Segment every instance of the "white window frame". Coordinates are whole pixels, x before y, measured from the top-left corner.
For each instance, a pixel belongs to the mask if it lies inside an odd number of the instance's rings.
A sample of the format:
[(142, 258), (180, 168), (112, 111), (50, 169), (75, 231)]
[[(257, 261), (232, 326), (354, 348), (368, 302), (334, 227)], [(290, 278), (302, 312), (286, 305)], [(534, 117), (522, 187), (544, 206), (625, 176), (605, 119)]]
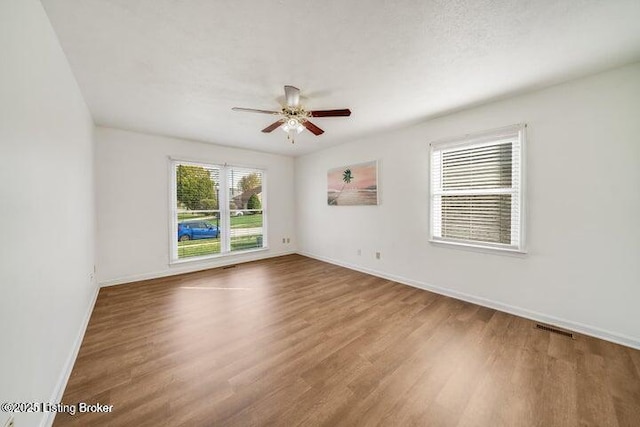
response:
[[(453, 247), (479, 249), (483, 251), (522, 254), (526, 253), (525, 239), (526, 235), (525, 212), (525, 176), (526, 160), (525, 156), (526, 138), (526, 124), (518, 124), (492, 130), (431, 142), (429, 149), (430, 181), (429, 190), (430, 221), (429, 242), (436, 244), (441, 244)], [(436, 235), (436, 225), (441, 212), (437, 209), (435, 201), (436, 196), (462, 194), (466, 195), (489, 194), (512, 194), (511, 224), (517, 223), (519, 227), (511, 227), (512, 243), (515, 237), (516, 242), (509, 245), (489, 242), (441, 237)], [(512, 183), (519, 183), (518, 188), (493, 189), (461, 190), (442, 190), (441, 186), (442, 168), (434, 162), (441, 161), (441, 157), (435, 156), (437, 152), (446, 152), (471, 147), (479, 147), (493, 145), (502, 140), (512, 140), (514, 135), (517, 135), (517, 142), (512, 147), (512, 152), (519, 157), (519, 170), (513, 172)], [(434, 171), (437, 166), (440, 170), (440, 177), (435, 177)]]
[[(169, 232), (169, 240), (170, 254), (169, 265), (173, 265), (218, 258), (222, 258), (255, 252), (268, 251), (267, 216), (267, 168), (261, 167), (212, 162), (195, 161), (169, 157)], [(232, 168), (260, 171), (262, 175), (262, 229), (263, 247), (234, 251), (230, 251), (230, 216), (228, 188), (218, 193), (218, 201), (220, 216), (220, 253), (207, 255), (182, 258), (178, 258), (177, 235), (178, 231), (177, 210), (177, 190), (176, 171), (177, 165), (183, 165), (218, 168), (220, 172), (219, 178), (221, 182), (228, 184), (228, 171)]]

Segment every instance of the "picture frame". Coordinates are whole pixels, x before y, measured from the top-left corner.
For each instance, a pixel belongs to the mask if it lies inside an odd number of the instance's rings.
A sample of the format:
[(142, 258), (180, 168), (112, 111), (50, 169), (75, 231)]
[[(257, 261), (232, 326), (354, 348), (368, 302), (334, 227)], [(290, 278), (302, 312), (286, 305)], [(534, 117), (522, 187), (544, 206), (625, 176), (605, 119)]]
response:
[(372, 161), (360, 163), (329, 169), (327, 173), (327, 202), (329, 206), (379, 205), (378, 188), (378, 161)]

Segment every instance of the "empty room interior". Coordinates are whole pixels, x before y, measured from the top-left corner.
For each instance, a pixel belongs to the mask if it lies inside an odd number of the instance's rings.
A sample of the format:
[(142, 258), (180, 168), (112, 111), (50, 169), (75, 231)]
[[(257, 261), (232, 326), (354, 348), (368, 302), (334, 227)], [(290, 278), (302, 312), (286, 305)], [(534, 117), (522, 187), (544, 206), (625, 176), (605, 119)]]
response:
[(344, 1), (4, 0), (0, 1), (0, 218), (6, 238), (0, 259), (0, 427), (55, 426), (640, 426), (640, 4), (639, 0), (459, 1)]

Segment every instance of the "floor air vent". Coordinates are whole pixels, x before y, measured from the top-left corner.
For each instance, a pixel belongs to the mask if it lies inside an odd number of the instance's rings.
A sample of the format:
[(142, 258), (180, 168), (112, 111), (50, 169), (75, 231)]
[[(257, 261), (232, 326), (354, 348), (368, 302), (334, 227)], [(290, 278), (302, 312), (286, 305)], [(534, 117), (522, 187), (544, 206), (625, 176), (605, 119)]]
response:
[(560, 329), (546, 325), (541, 324), (537, 324), (534, 326), (538, 329), (544, 330), (553, 333), (565, 336), (570, 338), (575, 339), (574, 333)]

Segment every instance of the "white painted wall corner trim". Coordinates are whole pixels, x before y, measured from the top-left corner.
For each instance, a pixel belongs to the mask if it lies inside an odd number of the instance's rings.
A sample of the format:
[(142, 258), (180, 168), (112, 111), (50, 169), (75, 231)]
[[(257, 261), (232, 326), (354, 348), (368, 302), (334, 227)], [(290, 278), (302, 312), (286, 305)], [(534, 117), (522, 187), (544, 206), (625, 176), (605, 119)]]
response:
[(640, 350), (640, 338), (631, 337), (581, 323), (575, 322), (538, 312), (461, 292), (398, 276), (340, 261), (330, 258), (303, 251), (296, 252), (304, 256), (382, 278), (413, 287), (493, 309), (535, 321), (551, 325), (632, 348)]
[(183, 267), (179, 267), (179, 264), (172, 264), (170, 268), (162, 271), (143, 274), (123, 276), (115, 279), (103, 281), (99, 283), (99, 287), (105, 287), (125, 284), (135, 282), (160, 278), (194, 272), (207, 270), (232, 265), (262, 260), (277, 257), (294, 254), (296, 250), (291, 250), (275, 252), (264, 254), (264, 251), (253, 251), (240, 259), (229, 256), (221, 258), (214, 258), (220, 263), (211, 264), (211, 259), (207, 259), (208, 264), (198, 263), (194, 260), (192, 265), (186, 265)]
[[(100, 287), (96, 287), (92, 298), (88, 306), (82, 323), (65, 364), (49, 402), (62, 402), (63, 395), (75, 363), (89, 323), (92, 314), (97, 300), (100, 289)], [(52, 426), (57, 412), (45, 412), (40, 424), (41, 427), (47, 427)]]

